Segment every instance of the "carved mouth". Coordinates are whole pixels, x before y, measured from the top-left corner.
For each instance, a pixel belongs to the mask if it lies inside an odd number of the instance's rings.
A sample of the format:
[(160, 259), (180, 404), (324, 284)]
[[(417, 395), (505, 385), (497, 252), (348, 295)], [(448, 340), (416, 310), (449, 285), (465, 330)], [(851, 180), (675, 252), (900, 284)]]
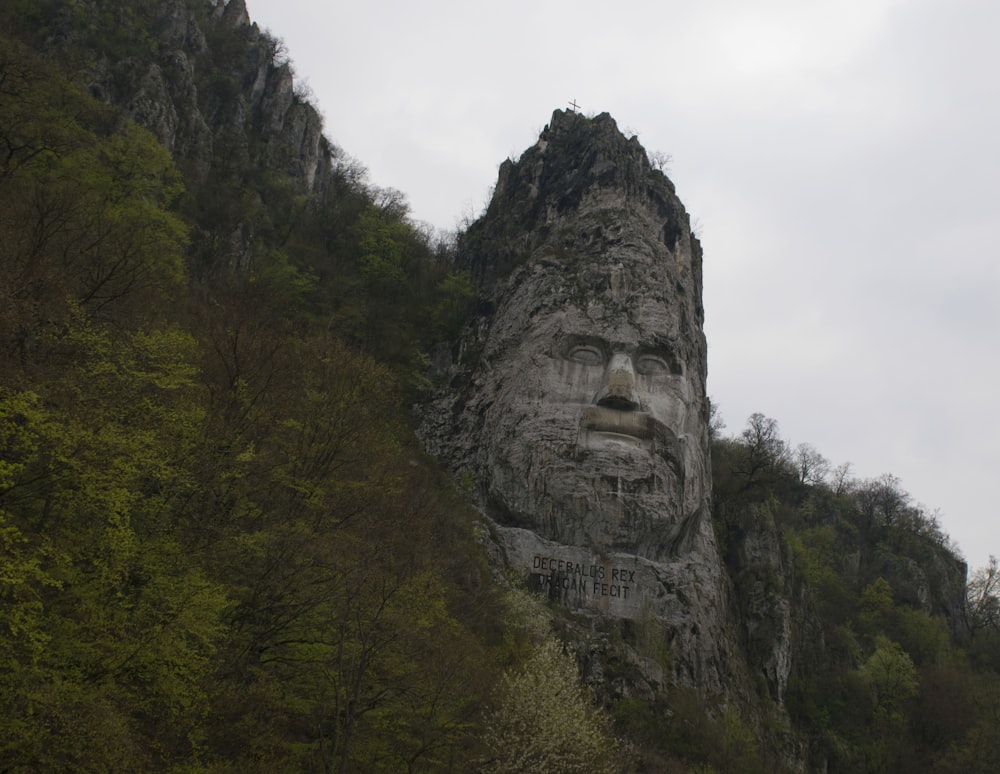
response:
[(645, 413), (632, 411), (621, 411), (600, 406), (591, 406), (584, 409), (581, 420), (581, 426), (583, 430), (618, 434), (629, 436), (642, 440), (650, 441), (655, 437), (656, 420), (650, 415)]

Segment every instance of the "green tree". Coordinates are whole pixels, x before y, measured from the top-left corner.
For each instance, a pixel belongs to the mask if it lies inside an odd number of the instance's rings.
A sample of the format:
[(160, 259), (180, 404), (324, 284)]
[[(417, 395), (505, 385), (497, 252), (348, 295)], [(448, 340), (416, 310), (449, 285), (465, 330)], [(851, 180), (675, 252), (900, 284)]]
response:
[(903, 651), (899, 644), (880, 636), (877, 642), (876, 650), (865, 663), (861, 670), (871, 689), (875, 708), (888, 713), (898, 713), (905, 702), (916, 695), (918, 685), (916, 668), (908, 654)]
[(433, 310), (433, 321), (434, 333), (439, 339), (446, 340), (456, 336), (467, 316), (469, 304), (474, 296), (470, 273), (467, 271), (455, 274), (448, 274), (438, 283), (435, 293), (437, 300)]
[(952, 774), (986, 774), (994, 770), (1000, 753), (1000, 678), (996, 673), (988, 672), (976, 676), (971, 692), (971, 701), (975, 710), (972, 718), (964, 718), (965, 722), (971, 725), (961, 739), (953, 743), (935, 762), (935, 770)]
[(861, 748), (865, 770), (872, 772), (885, 772), (908, 768), (909, 751), (906, 745), (909, 721), (907, 703), (917, 695), (918, 687), (917, 671), (911, 659), (898, 644), (879, 636), (874, 652), (860, 669), (860, 673), (870, 692), (873, 710), (871, 724), (863, 731)]
[(880, 577), (863, 590), (860, 599), (859, 616), (863, 631), (872, 637), (886, 630), (890, 623), (894, 608), (892, 588), (884, 578)]
[(77, 314), (131, 324), (156, 324), (184, 278), (182, 258), (187, 229), (170, 208), (181, 192), (181, 180), (165, 149), (150, 134), (130, 122), (114, 132), (111, 111), (82, 92), (23, 49), (0, 38), (0, 147), (7, 146), (7, 157), (0, 176), (0, 289), (0, 358), (23, 361), (57, 346), (68, 321)]
[[(180, 532), (172, 521), (173, 504), (189, 493), (184, 461), (199, 438), (200, 418), (190, 361), (190, 338), (168, 331), (112, 338), (99, 329), (84, 327), (67, 334), (82, 362), (46, 388), (46, 404), (30, 393), (3, 391), (4, 446), (16, 463), (8, 466), (0, 498), (11, 568), (5, 598), (22, 622), (8, 631), (9, 670), (3, 671), (1, 697), (13, 733), (4, 740), (4, 758), (19, 766), (38, 769), (155, 767), (196, 756), (206, 699), (205, 688), (219, 634), (226, 594), (191, 561), (178, 540)], [(153, 716), (160, 720), (156, 732), (148, 723)]]

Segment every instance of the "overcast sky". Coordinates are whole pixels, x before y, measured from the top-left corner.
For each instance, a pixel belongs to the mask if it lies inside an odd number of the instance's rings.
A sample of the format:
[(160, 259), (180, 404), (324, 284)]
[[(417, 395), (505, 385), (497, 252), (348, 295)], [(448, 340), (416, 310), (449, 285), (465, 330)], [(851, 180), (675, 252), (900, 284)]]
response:
[(859, 479), (894, 473), (917, 502), (934, 512), (974, 569), (1000, 553), (1000, 410), (998, 398), (1000, 306), (1000, 7), (994, 0), (773, 0), (656, 0), (629, 2), (542, 0), (481, 3), (474, 0), (246, 0), (252, 20), (286, 42), (300, 84), (307, 83), (324, 118), (326, 136), (368, 168), (373, 183), (405, 192), (414, 218), (445, 230), (482, 211), (501, 162), (531, 146), (553, 112), (576, 100), (585, 114), (609, 113), (648, 150), (672, 155), (668, 172), (703, 241), (710, 393), (734, 435), (756, 410), (774, 418), (789, 443), (809, 442), (835, 464), (849, 461)]

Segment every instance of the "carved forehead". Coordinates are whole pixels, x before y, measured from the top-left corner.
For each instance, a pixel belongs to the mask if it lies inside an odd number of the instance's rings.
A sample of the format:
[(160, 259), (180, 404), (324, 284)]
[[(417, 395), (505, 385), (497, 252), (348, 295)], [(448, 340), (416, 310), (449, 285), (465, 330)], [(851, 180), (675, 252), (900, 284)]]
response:
[(684, 301), (672, 284), (668, 270), (656, 270), (635, 260), (565, 263), (553, 258), (544, 257), (533, 265), (524, 267), (513, 277), (498, 308), (511, 324), (518, 324), (525, 328), (537, 327), (550, 317), (581, 327), (596, 326), (607, 328), (628, 327), (647, 330), (649, 335), (667, 336), (676, 334), (679, 307)]
[(620, 309), (610, 311), (597, 301), (582, 307), (571, 305), (538, 321), (538, 335), (549, 339), (594, 338), (614, 347), (655, 346), (675, 345), (679, 335), (675, 320), (658, 304), (634, 304), (623, 314)]
[(690, 344), (684, 337), (677, 308), (668, 305), (659, 289), (642, 287), (616, 300), (613, 286), (607, 281), (598, 288), (582, 293), (568, 281), (541, 283), (536, 280), (522, 284), (497, 311), (483, 350), (489, 361), (513, 359), (518, 360), (540, 354), (557, 355), (574, 340), (599, 342), (604, 350), (631, 352), (646, 350), (667, 353), (677, 362), (688, 362), (691, 357)]

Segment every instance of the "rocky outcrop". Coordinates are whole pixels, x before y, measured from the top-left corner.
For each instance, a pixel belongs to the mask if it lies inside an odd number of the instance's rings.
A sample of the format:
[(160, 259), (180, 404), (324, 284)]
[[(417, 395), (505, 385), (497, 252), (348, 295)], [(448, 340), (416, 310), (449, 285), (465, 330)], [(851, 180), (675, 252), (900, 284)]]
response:
[(893, 590), (896, 601), (932, 616), (939, 616), (949, 623), (952, 633), (961, 639), (965, 634), (965, 597), (967, 568), (966, 563), (945, 548), (929, 543), (920, 544), (915, 542), (910, 556), (881, 548), (873, 556), (874, 572), (887, 580)]
[(783, 705), (793, 666), (796, 642), (792, 627), (808, 624), (809, 616), (802, 605), (793, 611), (789, 579), (792, 573), (779, 536), (773, 526), (765, 523), (752, 526), (745, 533), (737, 548), (738, 573), (734, 580), (734, 607), (743, 649), (751, 676), (766, 686), (767, 695), (778, 705)]
[[(325, 173), (333, 163), (332, 148), (323, 138), (321, 114), (295, 90), (294, 76), (278, 40), (261, 31), (251, 19), (244, 0), (192, 8), (183, 0), (167, 0), (150, 6), (151, 19), (139, 21), (125, 13), (119, 14), (117, 34), (136, 41), (133, 45), (114, 47), (130, 54), (111, 62), (101, 54), (82, 75), (93, 95), (122, 108), (127, 116), (154, 133), (184, 169), (200, 179), (220, 157), (237, 166), (270, 168), (292, 176), (304, 193), (320, 193), (326, 184)], [(80, 2), (71, 17), (55, 25), (51, 45), (80, 44), (83, 33), (76, 20), (87, 15), (86, 2)]]
[(710, 517), (706, 343), (702, 329), (701, 249), (671, 182), (652, 167), (637, 140), (624, 138), (608, 114), (592, 118), (557, 110), (535, 146), (501, 168), (493, 199), (484, 217), (469, 228), (460, 245), (458, 264), (469, 269), (482, 289), (478, 313), (456, 351), (448, 387), (422, 413), (421, 437), (458, 477), (471, 482), (475, 500), (491, 521), (511, 571), (570, 611), (597, 619), (656, 622), (669, 646), (671, 671), (667, 678), (723, 695), (736, 689), (740, 670), (728, 624), (726, 583)]

